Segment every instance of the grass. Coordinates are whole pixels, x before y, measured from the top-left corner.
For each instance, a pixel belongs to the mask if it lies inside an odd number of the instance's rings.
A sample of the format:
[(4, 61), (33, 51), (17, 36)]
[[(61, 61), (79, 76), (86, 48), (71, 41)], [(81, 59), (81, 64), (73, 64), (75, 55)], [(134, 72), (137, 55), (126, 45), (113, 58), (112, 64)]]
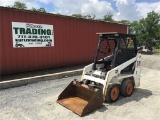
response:
[(156, 54), (160, 54), (160, 49), (154, 49), (154, 53)]

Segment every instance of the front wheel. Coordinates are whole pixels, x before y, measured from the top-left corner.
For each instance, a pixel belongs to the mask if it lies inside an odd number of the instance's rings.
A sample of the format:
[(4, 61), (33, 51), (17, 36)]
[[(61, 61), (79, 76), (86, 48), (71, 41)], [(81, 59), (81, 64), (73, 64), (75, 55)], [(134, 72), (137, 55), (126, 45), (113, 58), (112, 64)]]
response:
[(113, 85), (109, 85), (108, 88), (106, 96), (106, 101), (110, 103), (116, 102), (118, 100), (120, 92), (119, 87), (119, 85), (117, 84), (111, 84)]
[(122, 96), (128, 97), (131, 96), (134, 90), (134, 85), (133, 80), (124, 80), (121, 85), (121, 92)]

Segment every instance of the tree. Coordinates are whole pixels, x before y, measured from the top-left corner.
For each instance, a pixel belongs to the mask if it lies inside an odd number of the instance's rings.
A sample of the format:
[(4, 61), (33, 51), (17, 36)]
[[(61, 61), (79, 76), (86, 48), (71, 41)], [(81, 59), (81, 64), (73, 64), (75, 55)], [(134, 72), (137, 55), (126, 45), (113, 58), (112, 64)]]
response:
[(33, 11), (37, 11), (37, 9), (33, 7), (29, 10)]
[(46, 13), (46, 12), (45, 8), (41, 7), (38, 9), (37, 9), (33, 7), (31, 7), (33, 8), (29, 10), (33, 11), (42, 12)]
[(113, 14), (111, 13), (107, 13), (109, 14), (104, 15), (103, 20), (106, 21), (114, 21), (113, 18)]
[(144, 45), (143, 32), (142, 27), (139, 21), (133, 21), (129, 26), (129, 33), (131, 34), (135, 34), (137, 39), (137, 44), (142, 45)]
[(79, 18), (83, 18), (85, 17), (81, 14), (73, 14), (70, 16), (74, 17)]
[(94, 14), (90, 15), (92, 14), (86, 14), (88, 15), (84, 15), (83, 18), (90, 19), (95, 19), (96, 16)]
[(27, 8), (26, 4), (18, 1), (15, 1), (13, 7), (14, 8), (23, 9), (27, 9)]
[(95, 19), (96, 16), (93, 14), (92, 15), (90, 14), (85, 15), (79, 14), (73, 14), (70, 16), (74, 17), (79, 18), (91, 19)]
[(142, 29), (142, 33), (141, 38), (143, 39), (143, 43), (147, 46), (146, 47), (150, 48), (151, 47), (155, 44), (155, 42), (154, 44), (155, 40), (159, 38), (160, 28), (160, 14), (159, 16), (157, 12), (156, 14), (153, 10), (152, 12), (148, 13), (146, 18), (142, 18), (140, 21), (140, 25)]
[(63, 15), (61, 13), (57, 13), (57, 15)]
[(36, 9), (40, 12), (46, 13), (46, 12), (45, 8), (41, 7), (38, 9)]
[(122, 20), (120, 21), (118, 22), (120, 23), (125, 24), (129, 24), (128, 25), (132, 23), (128, 20)]
[(150, 12), (148, 13), (146, 18), (143, 18), (138, 21), (134, 21), (132, 22), (130, 27), (129, 28), (129, 32), (132, 34), (136, 34), (138, 42), (141, 44), (145, 45), (148, 49), (150, 49), (155, 45), (155, 41), (157, 38), (157, 41), (160, 37), (160, 16), (159, 14), (154, 12), (153, 10), (152, 12)]
[[(13, 7), (12, 5), (13, 8), (24, 9), (26, 10), (27, 8), (26, 4), (18, 1), (15, 1)], [(37, 9), (33, 7), (29, 10), (33, 11), (42, 12), (46, 13), (46, 12), (45, 8), (41, 7)]]

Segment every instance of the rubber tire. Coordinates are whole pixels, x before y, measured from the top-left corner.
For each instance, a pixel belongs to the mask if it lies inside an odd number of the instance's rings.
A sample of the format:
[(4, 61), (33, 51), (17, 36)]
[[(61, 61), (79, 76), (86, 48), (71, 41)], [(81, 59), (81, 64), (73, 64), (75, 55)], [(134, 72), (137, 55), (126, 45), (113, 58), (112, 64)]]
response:
[[(111, 84), (113, 85), (109, 85), (108, 88), (106, 96), (106, 102), (111, 103), (116, 102), (119, 98), (120, 92), (119, 85), (117, 84)], [(119, 91), (118, 96), (114, 101), (111, 97), (111, 92), (114, 87), (117, 87)]]
[[(132, 80), (126, 79), (128, 80), (124, 80), (121, 85), (121, 89), (120, 92), (121, 90), (121, 95), (125, 97), (127, 97), (131, 96), (134, 90), (134, 85), (133, 80)], [(130, 94), (127, 93), (127, 86), (128, 84), (132, 84), (133, 86), (133, 88)]]

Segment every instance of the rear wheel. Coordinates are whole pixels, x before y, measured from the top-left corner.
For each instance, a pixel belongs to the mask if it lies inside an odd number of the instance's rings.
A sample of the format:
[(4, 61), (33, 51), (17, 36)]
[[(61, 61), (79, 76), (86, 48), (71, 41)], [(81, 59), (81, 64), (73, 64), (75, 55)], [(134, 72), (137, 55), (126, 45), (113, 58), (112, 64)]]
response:
[(121, 94), (126, 97), (127, 97), (131, 96), (134, 90), (134, 85), (133, 80), (124, 80), (121, 85)]
[(119, 85), (117, 84), (111, 84), (113, 85), (109, 85), (108, 88), (106, 96), (106, 101), (110, 103), (112, 103), (118, 100), (120, 91), (119, 89)]

